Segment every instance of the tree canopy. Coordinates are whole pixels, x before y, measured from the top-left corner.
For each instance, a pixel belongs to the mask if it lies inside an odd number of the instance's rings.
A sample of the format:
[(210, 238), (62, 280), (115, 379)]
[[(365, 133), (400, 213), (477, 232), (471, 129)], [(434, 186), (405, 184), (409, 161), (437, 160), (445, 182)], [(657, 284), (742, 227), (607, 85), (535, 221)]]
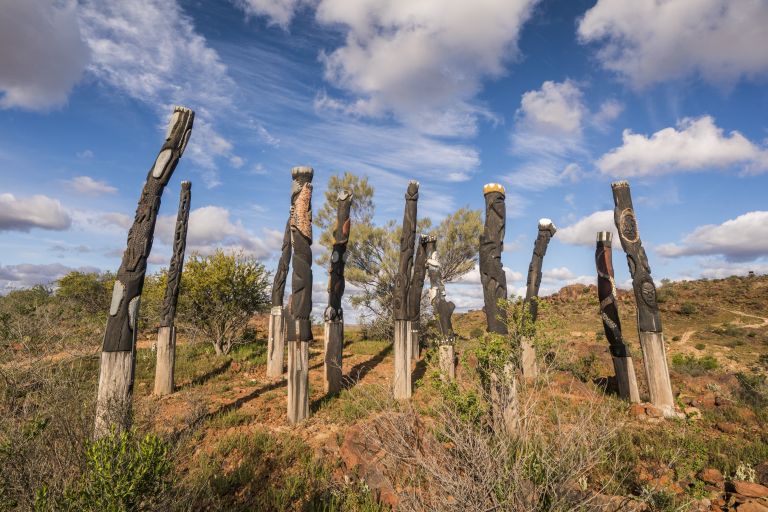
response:
[[(323, 248), (317, 258), (318, 264), (327, 265), (333, 241), (332, 232), (336, 216), (336, 199), (340, 189), (353, 192), (351, 216), (352, 221), (345, 277), (350, 286), (350, 303), (354, 306), (360, 308), (365, 319), (388, 331), (392, 313), (392, 293), (400, 254), (399, 245), (401, 228), (399, 220), (391, 220), (381, 225), (375, 225), (374, 189), (365, 177), (359, 177), (350, 173), (333, 175), (329, 180), (324, 203), (316, 218), (316, 224), (321, 231), (319, 245)], [(469, 272), (477, 263), (478, 238), (482, 228), (481, 212), (465, 207), (442, 219), (436, 227), (430, 218), (422, 216), (417, 221), (417, 235), (421, 233), (436, 236), (438, 252), (442, 267), (441, 272), (444, 282), (450, 282)]]

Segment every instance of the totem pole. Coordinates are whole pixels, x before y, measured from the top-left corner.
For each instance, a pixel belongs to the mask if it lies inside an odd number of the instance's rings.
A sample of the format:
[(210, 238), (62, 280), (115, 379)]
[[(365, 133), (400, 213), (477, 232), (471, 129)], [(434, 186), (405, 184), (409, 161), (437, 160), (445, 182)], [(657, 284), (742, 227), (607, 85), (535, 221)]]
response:
[[(507, 300), (506, 278), (501, 261), (505, 231), (505, 189), (501, 184), (491, 183), (483, 187), (486, 206), (486, 214), (484, 230), (480, 237), (479, 266), (483, 288), (486, 318), (489, 332), (506, 335), (508, 332), (506, 311), (498, 306), (499, 300)], [(505, 430), (509, 433), (516, 432), (519, 426), (518, 381), (516, 365), (510, 362), (505, 365), (502, 376), (492, 374), (490, 393), (494, 417), (502, 423)]]
[(408, 312), (408, 344), (411, 348), (410, 353), (413, 360), (418, 359), (420, 355), (420, 341), (419, 337), (420, 323), (420, 312), (421, 300), (427, 268), (426, 267), (427, 254), (425, 245), (427, 239), (426, 235), (419, 235), (419, 242), (414, 259), (412, 275), (408, 290), (408, 302), (407, 306)]
[(483, 186), (486, 208), (486, 214), (483, 234), (480, 236), (479, 259), (479, 267), (484, 295), (485, 311), (488, 331), (501, 334), (507, 334), (506, 312), (498, 307), (499, 300), (506, 300), (507, 296), (506, 278), (501, 261), (505, 231), (505, 188), (499, 184), (491, 183)]
[(333, 232), (334, 239), (330, 265), (328, 291), (328, 305), (324, 313), (325, 331), (324, 389), (326, 393), (332, 394), (340, 391), (342, 384), (342, 356), (344, 337), (343, 331), (344, 327), (343, 318), (342, 299), (345, 287), (344, 269), (347, 258), (346, 252), (350, 233), (350, 213), (352, 201), (352, 194), (347, 191), (340, 191), (337, 197), (337, 217)]
[(408, 295), (414, 252), (418, 194), (419, 185), (417, 181), (410, 181), (405, 196), (405, 207), (400, 242), (400, 256), (398, 272), (395, 277), (393, 296), (394, 328), (394, 396), (397, 400), (410, 398), (412, 392), (410, 367), (411, 353), (408, 344), (410, 327), (408, 309)]
[(438, 345), (439, 351), (439, 364), (442, 376), (449, 380), (455, 379), (456, 360), (454, 347), (455, 335), (452, 326), (451, 316), (455, 308), (454, 303), (447, 301), (445, 289), (442, 279), (439, 258), (436, 248), (436, 238), (431, 236), (421, 238), (425, 243), (425, 251), (428, 255), (427, 266), (430, 283), (429, 297), (440, 329), (441, 335)]
[(288, 422), (295, 425), (309, 415), (308, 389), (308, 346), (312, 339), (310, 314), (312, 309), (312, 256), (311, 252), (312, 234), (312, 210), (311, 205), (313, 169), (309, 167), (293, 167), (292, 172), (292, 187), (290, 225), (293, 256), (292, 290), (290, 307), (295, 327), (295, 332), (288, 331)]
[(601, 231), (597, 233), (595, 258), (597, 273), (597, 289), (600, 306), (600, 311), (605, 333), (608, 340), (620, 396), (633, 403), (640, 403), (639, 393), (631, 354), (623, 339), (617, 301), (612, 262), (612, 232)]
[(674, 401), (666, 358), (666, 353), (655, 287), (645, 251), (642, 244), (632, 203), (629, 185), (626, 181), (618, 181), (611, 184), (615, 204), (614, 219), (619, 235), (622, 247), (627, 256), (630, 273), (632, 277), (637, 309), (637, 319), (640, 341), (652, 404), (663, 411), (666, 416), (675, 416)]
[[(525, 299), (525, 303), (528, 308), (530, 323), (536, 323), (538, 308), (538, 296), (542, 275), (542, 263), (548, 247), (549, 242), (556, 232), (556, 227), (550, 219), (543, 218), (538, 221), (538, 234), (535, 241), (533, 253), (527, 276), (527, 289)], [(521, 367), (524, 378), (533, 380), (538, 374), (535, 349), (528, 338), (524, 337), (521, 341)]]
[(174, 323), (181, 279), (183, 266), (191, 198), (191, 183), (187, 181), (182, 181), (179, 204), (174, 235), (173, 253), (167, 274), (167, 282), (161, 314), (160, 325), (158, 330), (156, 368), (154, 391), (155, 395), (162, 396), (172, 393), (174, 389), (174, 372), (176, 337), (176, 331)]
[(99, 438), (109, 433), (111, 424), (126, 430), (130, 425), (130, 410), (135, 363), (135, 348), (138, 324), (140, 296), (143, 288), (148, 258), (151, 248), (162, 192), (170, 179), (187, 145), (193, 125), (194, 111), (181, 107), (175, 107), (165, 137), (165, 141), (148, 175), (138, 204), (134, 221), (128, 233), (127, 244), (116, 278), (103, 342), (94, 429), (94, 437)]
[(291, 258), (291, 232), (289, 219), (286, 223), (281, 254), (275, 274), (272, 287), (271, 300), (272, 306), (270, 312), (267, 357), (267, 378), (278, 379), (283, 376), (283, 363), (286, 331), (287, 327), (283, 304), (285, 287)]

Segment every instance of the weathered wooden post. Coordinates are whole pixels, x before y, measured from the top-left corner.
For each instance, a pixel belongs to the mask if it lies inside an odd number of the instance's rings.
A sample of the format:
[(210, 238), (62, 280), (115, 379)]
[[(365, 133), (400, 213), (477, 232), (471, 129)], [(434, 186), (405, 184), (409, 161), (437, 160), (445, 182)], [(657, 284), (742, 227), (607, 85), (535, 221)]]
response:
[(626, 181), (618, 181), (611, 184), (615, 204), (614, 219), (623, 249), (626, 254), (630, 272), (632, 276), (637, 309), (637, 321), (640, 341), (652, 404), (661, 410), (667, 416), (675, 416), (674, 401), (666, 358), (665, 346), (655, 287), (645, 251), (642, 244), (632, 203), (629, 185)]
[(181, 107), (175, 107), (166, 134), (164, 143), (149, 172), (138, 204), (133, 224), (128, 233), (127, 244), (116, 278), (103, 342), (94, 429), (94, 437), (98, 438), (108, 434), (113, 423), (118, 429), (127, 429), (130, 425), (130, 411), (135, 363), (135, 348), (138, 324), (140, 297), (143, 287), (148, 257), (151, 249), (162, 192), (170, 179), (187, 145), (193, 125), (194, 111)]
[(272, 306), (270, 312), (267, 354), (267, 377), (274, 379), (282, 378), (286, 328), (287, 327), (283, 304), (285, 287), (290, 265), (292, 247), (291, 241), (290, 217), (286, 224), (282, 246), (281, 254), (275, 274), (272, 287), (271, 300)]
[(603, 323), (605, 335), (608, 340), (620, 396), (633, 403), (640, 403), (639, 393), (631, 354), (623, 339), (617, 301), (612, 260), (612, 233), (607, 231), (597, 232), (595, 260), (597, 272), (597, 289), (600, 306), (601, 318)]
[(408, 344), (409, 334), (408, 295), (414, 252), (418, 194), (419, 185), (417, 181), (410, 181), (405, 196), (405, 207), (400, 242), (400, 255), (398, 272), (395, 277), (393, 296), (394, 330), (394, 398), (399, 399), (409, 399), (412, 393), (410, 364), (411, 354)]
[(451, 317), (455, 307), (454, 303), (447, 301), (445, 287), (442, 280), (439, 256), (436, 247), (436, 238), (432, 236), (427, 236), (422, 238), (428, 258), (426, 262), (430, 281), (429, 297), (440, 328), (441, 335), (438, 348), (439, 352), (439, 365), (443, 378), (450, 380), (455, 379), (456, 371), (456, 357), (454, 348), (455, 334), (453, 330)]
[(290, 223), (293, 258), (291, 312), (295, 322), (295, 335), (288, 338), (288, 418), (289, 424), (295, 424), (307, 418), (309, 413), (308, 364), (308, 347), (313, 338), (310, 318), (312, 307), (312, 255), (311, 251), (312, 235), (312, 209), (311, 204), (313, 169), (309, 167), (293, 167), (292, 172), (292, 190)]
[(421, 299), (427, 270), (426, 266), (427, 254), (425, 246), (426, 242), (426, 235), (419, 235), (419, 242), (414, 259), (412, 275), (408, 290), (408, 335), (409, 333), (408, 343), (412, 360), (418, 359), (420, 355), (420, 340), (419, 336), (420, 326), (420, 313)]
[(501, 261), (505, 231), (506, 214), (505, 201), (505, 190), (503, 186), (494, 182), (483, 187), (486, 209), (484, 231), (480, 237), (479, 258), (479, 267), (484, 295), (484, 307), (487, 323), (487, 331), (507, 335), (506, 312), (498, 306), (498, 301), (507, 299), (507, 291), (506, 278)]
[[(536, 323), (538, 307), (538, 296), (542, 275), (542, 266), (549, 242), (556, 232), (556, 227), (550, 219), (543, 218), (538, 221), (538, 234), (534, 244), (532, 259), (528, 271), (525, 303), (528, 308), (530, 323)], [(530, 340), (524, 336), (521, 340), (521, 368), (524, 379), (536, 379), (538, 372), (535, 349)]]
[[(506, 277), (501, 260), (506, 221), (505, 190), (501, 184), (492, 183), (484, 185), (483, 190), (486, 206), (486, 213), (484, 231), (480, 237), (479, 264), (484, 296), (486, 318), (489, 332), (504, 335), (508, 334), (506, 309), (499, 307), (499, 301), (507, 299)], [(495, 417), (500, 419), (507, 433), (513, 433), (519, 429), (518, 382), (516, 363), (508, 362), (504, 368), (503, 375), (492, 374), (490, 394)]]
[(330, 265), (328, 291), (328, 305), (324, 313), (325, 326), (324, 355), (324, 392), (331, 394), (339, 392), (342, 386), (342, 361), (344, 337), (344, 329), (342, 299), (345, 287), (344, 269), (347, 258), (346, 251), (350, 233), (350, 212), (352, 200), (352, 194), (347, 191), (340, 191), (337, 197), (337, 218), (333, 233), (334, 240)]
[(174, 234), (173, 253), (167, 274), (167, 282), (162, 309), (157, 341), (156, 371), (154, 389), (156, 395), (161, 396), (173, 393), (174, 387), (174, 374), (176, 339), (175, 317), (183, 266), (191, 198), (191, 183), (183, 180), (181, 187), (179, 206)]

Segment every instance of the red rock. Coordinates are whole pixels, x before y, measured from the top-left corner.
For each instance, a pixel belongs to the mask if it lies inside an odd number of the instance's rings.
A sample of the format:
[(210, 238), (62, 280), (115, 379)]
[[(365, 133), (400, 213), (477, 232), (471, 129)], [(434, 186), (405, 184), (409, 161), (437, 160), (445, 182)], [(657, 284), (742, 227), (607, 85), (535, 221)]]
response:
[(768, 512), (768, 502), (762, 501), (750, 500), (739, 505), (737, 509), (738, 512)]
[(697, 478), (702, 481), (706, 483), (720, 487), (724, 485), (724, 478), (721, 472), (714, 468), (707, 468), (702, 470), (697, 474)]
[(641, 416), (645, 415), (645, 407), (641, 404), (632, 404), (630, 407), (630, 415), (633, 416)]
[(665, 415), (664, 414), (662, 410), (652, 405), (648, 405), (645, 409), (648, 416), (652, 418), (661, 418)]
[(768, 497), (768, 487), (756, 483), (734, 480), (730, 482), (733, 490), (737, 493), (750, 498), (761, 498)]

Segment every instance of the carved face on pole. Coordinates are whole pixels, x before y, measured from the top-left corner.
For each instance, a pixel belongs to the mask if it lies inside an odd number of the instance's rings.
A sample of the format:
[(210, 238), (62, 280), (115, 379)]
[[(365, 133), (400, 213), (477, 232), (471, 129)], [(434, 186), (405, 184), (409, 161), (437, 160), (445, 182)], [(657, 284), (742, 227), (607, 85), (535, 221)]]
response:
[(331, 258), (328, 289), (329, 297), (329, 302), (324, 315), (326, 321), (343, 321), (343, 312), (341, 303), (345, 287), (344, 270), (347, 257), (346, 251), (350, 233), (350, 214), (352, 199), (352, 193), (345, 191), (340, 191), (337, 198), (337, 217), (333, 232), (334, 240)]
[(627, 256), (629, 268), (633, 281), (633, 287), (637, 305), (639, 330), (643, 332), (662, 332), (661, 322), (656, 295), (656, 289), (652, 277), (647, 257), (641, 241), (632, 202), (629, 184), (625, 181), (618, 181), (611, 184), (615, 203), (614, 218), (622, 247)]
[(481, 276), (484, 292), (485, 312), (489, 331), (503, 334), (507, 334), (506, 313), (498, 307), (498, 301), (507, 298), (506, 279), (501, 261), (501, 254), (503, 250), (503, 241), (505, 233), (506, 212), (505, 203), (505, 191), (503, 185), (493, 183), (485, 185), (483, 190), (486, 204), (486, 214), (484, 230), (480, 238), (479, 263)]
[(405, 205), (400, 244), (400, 255), (398, 271), (395, 277), (393, 296), (393, 307), (395, 320), (408, 320), (408, 292), (413, 261), (417, 213), (417, 207), (419, 183), (415, 181), (410, 181), (405, 196)]
[(312, 213), (311, 204), (313, 169), (309, 167), (293, 167), (292, 172), (293, 183), (292, 188), (290, 225), (293, 250), (292, 301), (292, 313), (297, 322), (297, 336), (300, 341), (312, 341), (310, 316), (312, 308), (312, 256), (311, 252), (312, 234)]
[(109, 352), (132, 351), (138, 319), (139, 301), (143, 287), (148, 257), (152, 246), (156, 221), (163, 191), (171, 177), (188, 143), (194, 120), (194, 111), (181, 107), (175, 107), (169, 124), (164, 143), (149, 172), (138, 204), (133, 224), (129, 231), (126, 247), (114, 286), (102, 351)]

